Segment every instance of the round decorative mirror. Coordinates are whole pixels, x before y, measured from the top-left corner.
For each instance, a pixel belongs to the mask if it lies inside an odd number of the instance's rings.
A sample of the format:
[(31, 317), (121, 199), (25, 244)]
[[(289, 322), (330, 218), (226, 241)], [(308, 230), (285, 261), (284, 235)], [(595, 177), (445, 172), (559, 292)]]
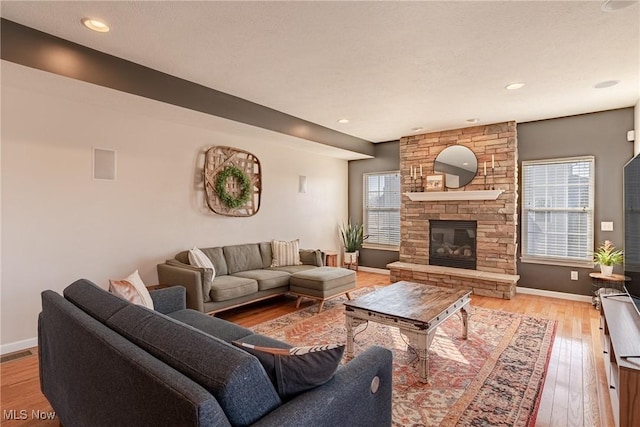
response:
[(464, 186), (471, 182), (477, 172), (477, 159), (473, 151), (463, 146), (458, 145), (448, 147), (441, 151), (436, 158), (434, 162), (434, 173), (445, 174), (445, 186), (448, 188), (459, 188)]

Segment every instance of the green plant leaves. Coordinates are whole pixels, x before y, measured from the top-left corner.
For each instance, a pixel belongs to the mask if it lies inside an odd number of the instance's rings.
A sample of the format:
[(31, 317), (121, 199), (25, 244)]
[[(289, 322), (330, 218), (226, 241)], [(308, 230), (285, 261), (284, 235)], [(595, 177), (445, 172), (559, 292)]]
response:
[(354, 252), (361, 249), (363, 243), (369, 236), (364, 234), (364, 228), (363, 224), (359, 224), (358, 222), (352, 223), (350, 218), (348, 224), (340, 226), (340, 233), (344, 247), (346, 252)]

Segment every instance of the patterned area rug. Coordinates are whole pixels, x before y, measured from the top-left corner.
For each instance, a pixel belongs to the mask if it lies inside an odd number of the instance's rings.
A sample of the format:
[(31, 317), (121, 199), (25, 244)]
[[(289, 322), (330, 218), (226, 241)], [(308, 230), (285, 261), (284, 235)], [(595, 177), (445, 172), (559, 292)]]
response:
[[(355, 345), (356, 356), (369, 346), (380, 345), (392, 350), (394, 360), (393, 426), (533, 426), (552, 347), (557, 322), (523, 315), (474, 307), (472, 302), (469, 324), (469, 340), (462, 340), (462, 322), (459, 315), (449, 318), (438, 330), (429, 351), (429, 384), (420, 382), (417, 370), (417, 357), (397, 328), (388, 327), (371, 322), (367, 325), (362, 325), (356, 330)], [(346, 335), (342, 302), (347, 298), (341, 297), (327, 302), (322, 313), (316, 314), (317, 304), (258, 325), (253, 331), (296, 345), (314, 345), (332, 343), (345, 343)], [(370, 292), (373, 288), (360, 288), (351, 294), (356, 297)]]

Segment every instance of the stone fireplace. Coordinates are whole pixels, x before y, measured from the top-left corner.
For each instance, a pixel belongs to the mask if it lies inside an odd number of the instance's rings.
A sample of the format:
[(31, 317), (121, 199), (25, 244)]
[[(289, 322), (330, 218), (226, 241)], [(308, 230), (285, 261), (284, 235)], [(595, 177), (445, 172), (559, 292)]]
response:
[[(477, 294), (510, 299), (515, 293), (515, 286), (518, 280), (516, 263), (517, 209), (517, 138), (515, 121), (404, 137), (400, 141), (400, 159), (402, 180), (401, 225), (401, 240), (399, 261), (389, 265), (392, 281), (407, 280), (447, 287), (460, 287), (472, 289)], [(416, 193), (416, 180), (411, 178), (411, 171), (422, 171), (423, 177), (434, 174), (434, 159), (445, 148), (454, 145), (462, 145), (474, 152), (478, 162), (478, 171), (470, 183), (461, 188), (438, 192)], [(440, 226), (440, 221), (454, 221), (458, 223), (475, 223), (475, 231), (434, 231), (431, 221)], [(437, 258), (465, 258), (465, 254), (475, 257), (475, 266), (455, 266), (439, 263)], [(492, 190), (497, 190), (495, 198), (484, 196)], [(424, 199), (411, 200), (417, 195), (428, 196)], [(447, 244), (445, 237), (452, 239)], [(432, 244), (437, 246), (433, 252)]]

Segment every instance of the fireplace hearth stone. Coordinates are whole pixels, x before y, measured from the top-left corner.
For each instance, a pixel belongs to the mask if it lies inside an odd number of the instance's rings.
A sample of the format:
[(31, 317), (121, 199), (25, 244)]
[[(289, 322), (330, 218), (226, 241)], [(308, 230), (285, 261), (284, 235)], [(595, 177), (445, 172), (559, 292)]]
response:
[(418, 264), (397, 261), (386, 265), (390, 272), (390, 279), (391, 283), (403, 280), (450, 288), (471, 289), (475, 295), (495, 297), (505, 299), (512, 299), (516, 293), (516, 286), (520, 276), (500, 273)]

